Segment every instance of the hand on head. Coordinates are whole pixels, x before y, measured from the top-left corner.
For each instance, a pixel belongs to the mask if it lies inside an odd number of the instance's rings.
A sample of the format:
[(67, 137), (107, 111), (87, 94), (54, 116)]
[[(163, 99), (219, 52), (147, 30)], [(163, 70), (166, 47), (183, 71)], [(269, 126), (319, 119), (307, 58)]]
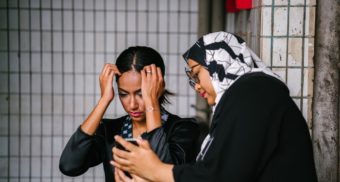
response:
[(142, 84), (141, 84), (143, 100), (147, 103), (153, 102), (152, 103), (158, 102), (158, 100), (161, 96), (163, 94), (165, 85), (161, 70), (159, 67), (157, 67), (153, 64), (146, 66), (141, 71), (142, 80)]
[(113, 79), (115, 75), (121, 75), (121, 74), (115, 64), (105, 64), (101, 73), (99, 77), (101, 92), (101, 97), (110, 101), (112, 101), (114, 97), (113, 83)]

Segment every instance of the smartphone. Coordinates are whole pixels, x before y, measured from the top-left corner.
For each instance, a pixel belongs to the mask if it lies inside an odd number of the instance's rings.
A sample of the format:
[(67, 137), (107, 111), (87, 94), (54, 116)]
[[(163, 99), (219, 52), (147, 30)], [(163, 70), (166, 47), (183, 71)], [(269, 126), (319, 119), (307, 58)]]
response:
[[(125, 140), (137, 146), (138, 146), (137, 139), (133, 138), (125, 138)], [(116, 142), (115, 141), (115, 145), (118, 149), (127, 151), (120, 143)]]

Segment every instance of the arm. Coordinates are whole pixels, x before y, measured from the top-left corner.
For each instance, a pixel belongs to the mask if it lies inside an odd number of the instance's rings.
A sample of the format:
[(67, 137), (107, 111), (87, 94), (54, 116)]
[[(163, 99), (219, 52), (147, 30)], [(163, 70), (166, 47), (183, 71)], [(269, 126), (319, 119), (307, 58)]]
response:
[[(71, 176), (76, 176), (81, 174), (88, 170), (88, 168), (98, 164), (102, 161), (101, 156), (103, 157), (101, 149), (103, 145), (104, 139), (98, 131), (98, 127), (103, 116), (108, 106), (114, 97), (114, 93), (112, 84), (113, 80), (113, 76), (116, 74), (120, 74), (115, 65), (110, 64), (106, 64), (103, 69), (100, 75), (101, 98), (98, 103), (92, 111), (87, 118), (78, 129), (72, 136), (64, 149), (60, 159), (59, 167), (61, 171), (65, 174)], [(97, 131), (97, 135), (93, 134)]]

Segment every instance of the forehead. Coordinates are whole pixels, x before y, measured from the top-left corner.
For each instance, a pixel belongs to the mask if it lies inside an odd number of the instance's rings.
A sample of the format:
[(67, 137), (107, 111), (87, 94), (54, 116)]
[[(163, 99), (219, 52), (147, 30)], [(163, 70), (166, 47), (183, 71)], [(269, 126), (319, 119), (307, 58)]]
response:
[(192, 68), (194, 66), (200, 64), (198, 62), (192, 59), (188, 59), (187, 63), (188, 65), (188, 67)]
[(118, 82), (118, 88), (122, 89), (126, 91), (135, 91), (140, 89), (141, 87), (141, 74), (138, 72), (131, 70), (127, 72), (125, 72), (119, 77)]

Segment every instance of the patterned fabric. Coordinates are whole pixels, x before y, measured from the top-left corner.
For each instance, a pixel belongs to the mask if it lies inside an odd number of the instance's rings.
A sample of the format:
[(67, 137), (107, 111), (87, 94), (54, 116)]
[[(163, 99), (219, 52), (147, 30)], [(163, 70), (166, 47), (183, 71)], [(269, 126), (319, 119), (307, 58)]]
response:
[(276, 78), (280, 79), (279, 76), (272, 72), (256, 55), (252, 50), (248, 48), (244, 40), (237, 36), (230, 33), (224, 32), (214, 32), (206, 35), (200, 38), (187, 52), (183, 54), (184, 60), (192, 59), (208, 69), (216, 95), (215, 104), (212, 109), (215, 110), (215, 106), (217, 105), (223, 94), (239, 77), (247, 73), (256, 72), (263, 72)]
[[(124, 138), (133, 138), (132, 125), (131, 117), (129, 116), (128, 115), (123, 123), (123, 125), (121, 129), (121, 136)], [(163, 109), (161, 109), (161, 115), (162, 125), (164, 125), (164, 124), (168, 119), (169, 114)]]

